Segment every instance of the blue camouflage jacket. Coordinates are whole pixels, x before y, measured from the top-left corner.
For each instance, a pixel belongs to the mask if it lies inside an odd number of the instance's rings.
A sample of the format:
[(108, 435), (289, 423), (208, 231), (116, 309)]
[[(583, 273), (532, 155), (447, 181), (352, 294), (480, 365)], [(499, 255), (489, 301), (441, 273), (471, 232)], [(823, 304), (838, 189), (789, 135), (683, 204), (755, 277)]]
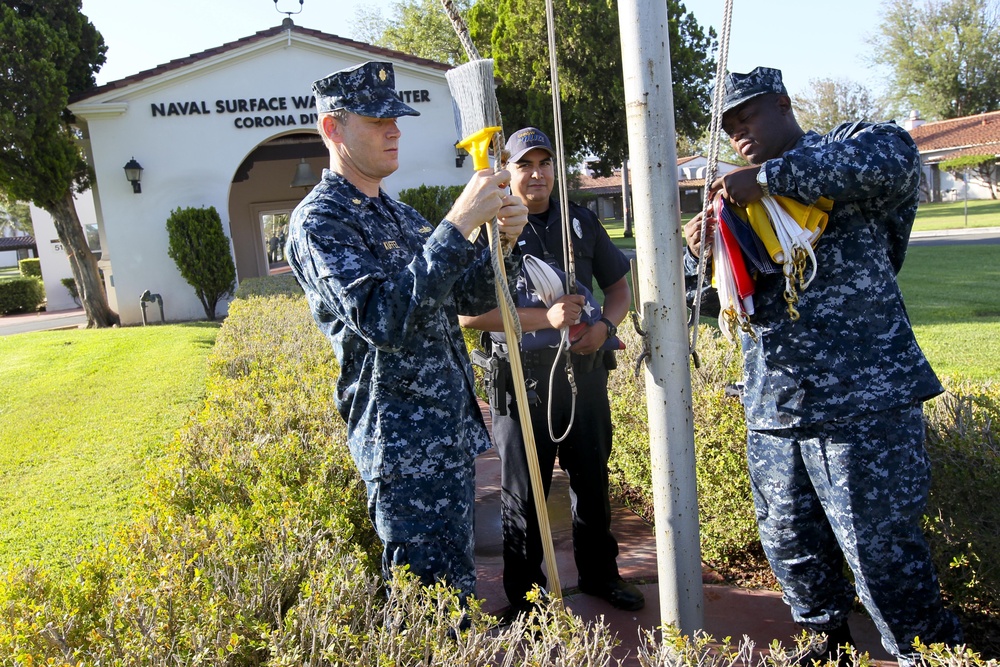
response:
[[(847, 123), (824, 136), (809, 131), (783, 156), (764, 162), (770, 192), (811, 203), (823, 195), (835, 201), (828, 224), (815, 249), (817, 260), (817, 277), (799, 296), (797, 322), (789, 318), (784, 297), (784, 278), (780, 275), (758, 275), (751, 323), (756, 339), (741, 333), (745, 381), (743, 396), (748, 429), (767, 430), (799, 426), (884, 410), (929, 399), (944, 390), (916, 342), (895, 277), (904, 260), (917, 205), (920, 168), (918, 149), (906, 131), (892, 123)], [(687, 253), (688, 275), (696, 275), (697, 261)]]
[[(475, 249), (452, 224), (429, 225), (415, 210), (380, 193), (379, 198), (369, 198), (334, 171), (324, 170), (322, 180), (292, 213), (286, 251), (290, 268), (304, 289), (316, 323), (331, 342), (341, 368), (337, 386), (337, 407), (348, 428), (348, 444), (362, 478), (367, 481), (399, 475), (427, 475), (465, 464), (491, 445), (474, 392), (474, 381), (466, 347), (457, 319), (457, 312), (480, 314), (497, 306), (489, 252)], [(517, 258), (508, 265), (511, 277), (516, 274)]]

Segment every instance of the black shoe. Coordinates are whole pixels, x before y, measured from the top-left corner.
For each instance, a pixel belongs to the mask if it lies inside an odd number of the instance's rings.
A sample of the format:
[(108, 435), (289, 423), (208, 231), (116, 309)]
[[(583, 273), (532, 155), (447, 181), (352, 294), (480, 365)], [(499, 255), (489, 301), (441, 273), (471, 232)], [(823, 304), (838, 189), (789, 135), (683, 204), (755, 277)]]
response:
[(593, 585), (583, 581), (579, 582), (579, 588), (583, 593), (599, 597), (607, 601), (616, 608), (631, 611), (636, 611), (642, 609), (646, 603), (643, 595), (636, 586), (619, 578), (601, 584)]
[(832, 629), (820, 631), (808, 629), (809, 633), (816, 636), (822, 633), (826, 635), (826, 640), (818, 643), (815, 647), (796, 660), (796, 664), (802, 667), (810, 667), (817, 661), (821, 666), (832, 660), (836, 662), (839, 667), (850, 667), (854, 662), (845, 647), (857, 648), (848, 625), (845, 621), (841, 626)]

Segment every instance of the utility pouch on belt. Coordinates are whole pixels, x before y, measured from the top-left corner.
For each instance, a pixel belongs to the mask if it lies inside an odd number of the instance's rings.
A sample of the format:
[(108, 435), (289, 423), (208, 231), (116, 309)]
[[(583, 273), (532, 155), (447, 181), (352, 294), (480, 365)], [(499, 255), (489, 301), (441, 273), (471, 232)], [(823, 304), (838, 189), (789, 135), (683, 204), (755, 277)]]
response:
[(609, 372), (615, 370), (618, 366), (616, 354), (616, 351), (612, 350), (603, 350), (603, 363), (605, 367)]
[(506, 394), (508, 381), (509, 365), (501, 362), (496, 356), (489, 355), (475, 348), (471, 353), (471, 358), (474, 365), (484, 369), (484, 384), (491, 408), (497, 415), (506, 415)]

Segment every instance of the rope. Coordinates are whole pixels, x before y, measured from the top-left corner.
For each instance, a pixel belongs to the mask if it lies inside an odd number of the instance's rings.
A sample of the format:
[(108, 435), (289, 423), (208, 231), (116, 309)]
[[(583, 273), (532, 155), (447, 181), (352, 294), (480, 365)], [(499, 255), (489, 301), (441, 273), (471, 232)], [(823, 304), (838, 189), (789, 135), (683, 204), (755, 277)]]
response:
[(478, 50), (471, 39), (470, 33), (464, 21), (451, 0), (442, 0), (443, 6), (470, 61), (480, 59), (480, 55)]
[[(555, 22), (553, 0), (546, 0), (546, 15), (554, 128), (556, 147), (557, 179), (559, 190), (559, 195), (563, 244), (563, 255), (566, 281), (565, 294), (576, 294), (575, 256), (573, 251), (572, 232), (570, 223), (566, 165), (562, 129), (561, 102), (555, 34)], [(548, 427), (550, 436), (555, 443), (561, 442), (568, 436), (575, 420), (575, 411), (578, 392), (569, 344), (568, 327), (564, 327), (556, 360), (550, 373), (550, 386), (548, 406)], [(569, 422), (563, 435), (556, 440), (553, 433), (552, 412), (552, 389), (556, 366), (560, 358), (564, 359), (564, 368), (571, 391), (571, 414)]]
[[(722, 31), (720, 38), (720, 48), (716, 74), (710, 130), (710, 142), (704, 190), (703, 212), (707, 213), (710, 207), (710, 188), (717, 175), (722, 112), (731, 28), (733, 0), (724, 0), (724, 9)], [(690, 353), (694, 359), (696, 368), (700, 366), (696, 350), (702, 298), (702, 287), (706, 271), (706, 240), (705, 235), (707, 220), (703, 213), (700, 230), (702, 246), (698, 261), (697, 284), (691, 320), (689, 324), (691, 331)]]
[(575, 282), (575, 258), (572, 248), (571, 230), (569, 216), (567, 178), (562, 128), (560, 87), (559, 83), (554, 24), (554, 9), (552, 0), (546, 0), (546, 11), (550, 68), (557, 170), (563, 239), (563, 255), (566, 278), (565, 294), (572, 294), (576, 293)]

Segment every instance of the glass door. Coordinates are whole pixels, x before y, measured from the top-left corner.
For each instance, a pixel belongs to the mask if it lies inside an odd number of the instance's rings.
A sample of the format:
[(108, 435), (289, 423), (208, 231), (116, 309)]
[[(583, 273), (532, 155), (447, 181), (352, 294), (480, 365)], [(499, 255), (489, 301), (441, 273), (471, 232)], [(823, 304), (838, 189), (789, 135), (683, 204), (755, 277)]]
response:
[(260, 212), (259, 219), (264, 249), (267, 261), (268, 271), (270, 275), (287, 272), (288, 266), (285, 256), (285, 245), (287, 238), (290, 209), (270, 210)]

